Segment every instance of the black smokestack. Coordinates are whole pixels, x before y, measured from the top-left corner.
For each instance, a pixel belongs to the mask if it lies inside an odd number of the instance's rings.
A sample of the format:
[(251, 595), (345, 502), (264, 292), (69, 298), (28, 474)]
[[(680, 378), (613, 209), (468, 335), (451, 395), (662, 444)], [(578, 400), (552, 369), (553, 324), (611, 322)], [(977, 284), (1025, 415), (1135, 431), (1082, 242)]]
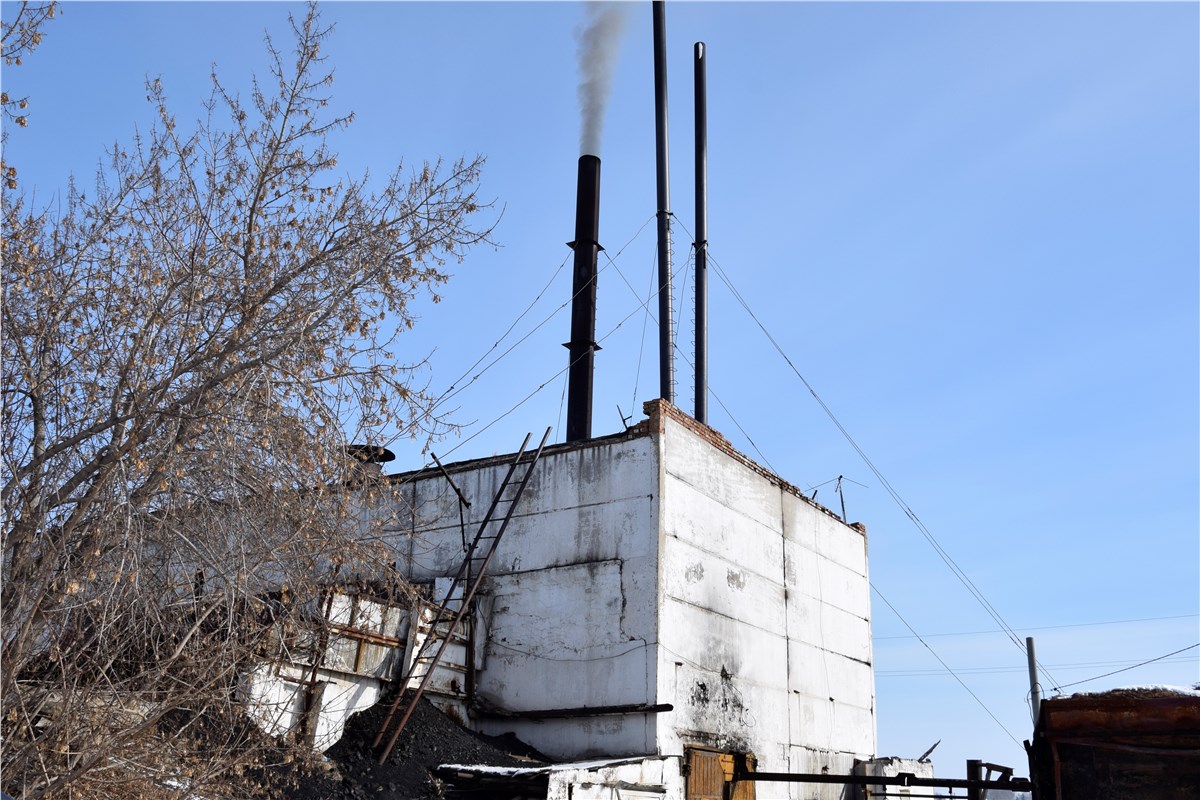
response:
[(707, 301), (707, 265), (708, 245), (707, 222), (707, 126), (706, 61), (705, 44), (698, 41), (695, 45), (694, 68), (695, 158), (695, 323), (695, 418), (702, 423), (708, 423), (707, 406), (708, 328)]
[(665, 11), (665, 0), (654, 0), (652, 7), (654, 46), (654, 84), (656, 131), (656, 169), (658, 233), (658, 289), (660, 378), (660, 397), (670, 403), (674, 403), (674, 358), (671, 278), (669, 161), (668, 150)]
[(573, 292), (571, 330), (571, 341), (566, 344), (570, 354), (566, 431), (566, 442), (584, 441), (591, 438), (594, 352), (599, 349), (595, 340), (596, 279), (597, 274), (599, 199), (600, 175), (600, 158), (586, 153), (579, 158), (578, 171), (575, 240), (569, 244), (574, 250)]

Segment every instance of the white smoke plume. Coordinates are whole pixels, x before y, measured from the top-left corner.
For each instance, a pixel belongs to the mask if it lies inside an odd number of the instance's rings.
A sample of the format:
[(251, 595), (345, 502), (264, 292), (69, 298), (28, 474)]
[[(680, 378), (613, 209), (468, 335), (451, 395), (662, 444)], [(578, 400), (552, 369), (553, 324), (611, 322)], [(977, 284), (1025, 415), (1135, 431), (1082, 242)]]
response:
[(581, 154), (598, 155), (606, 105), (611, 91), (613, 71), (621, 37), (626, 25), (627, 13), (630, 3), (592, 0), (584, 4), (587, 21), (576, 31), (580, 76), (578, 92), (582, 118)]

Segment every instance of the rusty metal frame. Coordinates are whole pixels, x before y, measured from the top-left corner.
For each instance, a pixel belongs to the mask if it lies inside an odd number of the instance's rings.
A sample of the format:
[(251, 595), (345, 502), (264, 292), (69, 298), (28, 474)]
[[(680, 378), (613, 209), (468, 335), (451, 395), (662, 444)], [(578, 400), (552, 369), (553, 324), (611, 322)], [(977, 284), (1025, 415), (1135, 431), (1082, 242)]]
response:
[(1032, 791), (1032, 782), (1023, 778), (1011, 778), (1004, 780), (984, 780), (919, 777), (912, 773), (900, 773), (894, 776), (839, 775), (829, 774), (737, 771), (734, 776), (734, 781), (757, 781), (859, 785), (881, 785), (886, 786), (977, 789), (987, 790), (994, 789), (1013, 791)]

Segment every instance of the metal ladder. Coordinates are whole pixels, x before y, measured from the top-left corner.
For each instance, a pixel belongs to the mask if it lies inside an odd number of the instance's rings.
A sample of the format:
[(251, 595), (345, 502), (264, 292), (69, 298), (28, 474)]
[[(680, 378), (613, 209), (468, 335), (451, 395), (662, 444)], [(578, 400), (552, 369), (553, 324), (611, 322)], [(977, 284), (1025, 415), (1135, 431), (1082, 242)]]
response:
[[(536, 451), (527, 455), (526, 450), (532, 434), (527, 434), (519, 450), (515, 455), (451, 585), (438, 607), (424, 644), (406, 675), (399, 683), (400, 689), (371, 746), (379, 747), (397, 711), (406, 698), (405, 686), (420, 668), (426, 669), (420, 683), (407, 699), (407, 704), (398, 724), (378, 758), (380, 765), (386, 761), (429, 684), (444, 653), (454, 637), (455, 632), (471, 607), (492, 559), (551, 433), (548, 427)], [(422, 652), (435, 640), (441, 642), (433, 656)], [(522, 474), (514, 480), (519, 467), (524, 467)], [(456, 602), (458, 611), (450, 611)]]

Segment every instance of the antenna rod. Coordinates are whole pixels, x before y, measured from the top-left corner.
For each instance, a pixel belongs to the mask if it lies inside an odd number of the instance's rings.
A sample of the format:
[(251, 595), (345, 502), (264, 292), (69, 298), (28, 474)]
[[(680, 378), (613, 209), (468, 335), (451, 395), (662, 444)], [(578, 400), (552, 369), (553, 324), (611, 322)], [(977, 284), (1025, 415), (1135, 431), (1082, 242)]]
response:
[(707, 258), (708, 248), (707, 225), (707, 119), (706, 86), (706, 50), (704, 42), (697, 42), (694, 47), (695, 121), (695, 223), (696, 227), (695, 264), (695, 417), (699, 422), (707, 424), (708, 323), (707, 306)]
[(669, 175), (668, 162), (666, 65), (665, 24), (665, 0), (653, 0), (654, 72), (655, 93), (658, 242), (658, 271), (659, 293), (658, 297), (660, 374), (660, 396), (668, 402), (674, 403), (674, 382), (670, 231)]

